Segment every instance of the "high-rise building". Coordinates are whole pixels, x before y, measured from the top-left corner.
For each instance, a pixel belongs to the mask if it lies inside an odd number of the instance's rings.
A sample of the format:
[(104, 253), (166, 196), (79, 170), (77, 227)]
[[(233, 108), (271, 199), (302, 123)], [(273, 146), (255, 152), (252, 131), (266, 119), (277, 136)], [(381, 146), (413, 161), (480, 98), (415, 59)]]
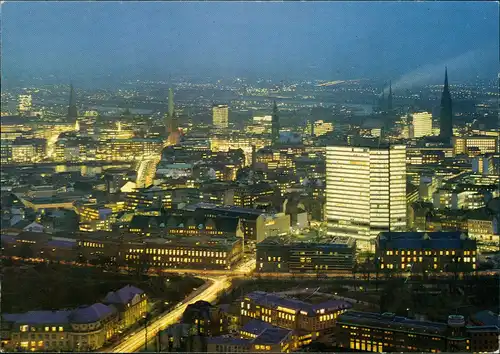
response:
[(280, 125), (279, 120), (279, 114), (276, 102), (275, 100), (273, 106), (272, 120), (271, 135), (272, 145), (278, 144), (279, 140)]
[(227, 105), (223, 105), (219, 104), (220, 105), (214, 105), (213, 108), (213, 126), (217, 128), (227, 128), (228, 126), (228, 122), (229, 110)]
[(19, 95), (18, 98), (18, 111), (19, 115), (28, 115), (32, 108), (32, 96), (30, 95)]
[(357, 242), (357, 247), (365, 249), (374, 247), (372, 242), (381, 231), (404, 231), (406, 226), (406, 147), (402, 145), (383, 145), (373, 143), (374, 147), (367, 143), (362, 146), (331, 146), (326, 148), (326, 215), (328, 223), (328, 234), (334, 236), (353, 237)]
[(451, 95), (449, 89), (448, 80), (447, 69), (445, 69), (445, 77), (444, 86), (441, 99), (440, 114), (440, 137), (448, 142), (452, 138), (453, 134), (452, 123), (452, 102)]
[(76, 120), (78, 117), (78, 115), (76, 103), (76, 99), (73, 86), (74, 85), (70, 84), (70, 95), (69, 100), (68, 113), (67, 118), (72, 120)]
[(432, 114), (427, 112), (420, 112), (418, 113), (413, 113), (412, 127), (413, 137), (418, 138), (426, 136), (432, 136)]

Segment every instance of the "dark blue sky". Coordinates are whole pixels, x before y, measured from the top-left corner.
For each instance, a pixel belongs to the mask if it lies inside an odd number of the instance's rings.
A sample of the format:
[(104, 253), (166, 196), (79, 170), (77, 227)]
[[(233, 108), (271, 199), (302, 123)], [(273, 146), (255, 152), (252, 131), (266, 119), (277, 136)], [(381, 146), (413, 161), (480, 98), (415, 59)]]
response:
[(272, 76), (278, 80), (296, 78), (344, 79), (353, 78), (396, 78), (436, 70), (442, 74), (442, 67), (447, 63), (454, 78), (485, 77), (495, 78), (498, 67), (499, 21), (497, 3), (493, 2), (360, 2), (280, 2), (243, 3), (239, 2), (39, 2), (7, 2), (2, 5), (3, 75), (8, 78), (24, 75), (55, 75), (63, 80), (82, 76), (95, 77), (108, 75), (141, 76), (145, 78), (158, 78), (181, 74), (225, 76)]

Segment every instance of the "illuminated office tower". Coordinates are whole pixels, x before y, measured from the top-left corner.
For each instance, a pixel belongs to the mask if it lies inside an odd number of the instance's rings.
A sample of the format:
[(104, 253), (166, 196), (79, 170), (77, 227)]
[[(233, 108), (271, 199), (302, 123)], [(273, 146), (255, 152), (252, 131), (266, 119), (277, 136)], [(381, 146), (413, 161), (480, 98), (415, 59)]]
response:
[(372, 242), (381, 231), (404, 231), (406, 226), (406, 149), (405, 145), (380, 146), (375, 147), (361, 146), (331, 146), (326, 149), (326, 215), (328, 223), (328, 235), (350, 237), (356, 240), (357, 248), (368, 249), (373, 247)]
[(214, 105), (213, 108), (213, 126), (217, 128), (227, 128), (228, 126), (228, 117), (229, 113), (228, 106), (226, 105)]
[(426, 136), (430, 136), (433, 134), (432, 129), (432, 114), (427, 112), (421, 112), (419, 113), (413, 113), (413, 119), (412, 123), (413, 129), (413, 137), (418, 138)]
[(32, 105), (32, 96), (30, 95), (19, 95), (18, 98), (18, 111), (19, 115), (27, 115), (31, 111)]

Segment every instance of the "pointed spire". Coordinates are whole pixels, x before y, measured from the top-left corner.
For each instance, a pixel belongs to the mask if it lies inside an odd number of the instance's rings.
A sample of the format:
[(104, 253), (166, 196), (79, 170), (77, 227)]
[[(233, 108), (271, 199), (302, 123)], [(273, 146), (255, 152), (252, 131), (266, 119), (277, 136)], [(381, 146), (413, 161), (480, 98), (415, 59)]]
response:
[(453, 125), (452, 102), (451, 95), (449, 89), (448, 78), (447, 67), (445, 67), (445, 77), (443, 90), (441, 99), (440, 124), (440, 136), (445, 140), (449, 143), (453, 135)]
[(392, 81), (390, 81), (389, 86), (389, 92), (387, 102), (387, 107), (388, 111), (391, 111), (393, 107), (393, 102), (392, 85)]
[(274, 145), (278, 143), (279, 139), (279, 133), (280, 129), (279, 116), (278, 108), (275, 100), (273, 103), (273, 108), (271, 130), (271, 139), (272, 145)]
[(169, 88), (168, 103), (168, 113), (170, 117), (173, 117), (174, 111), (174, 96), (173, 89), (171, 88)]
[(174, 102), (174, 93), (172, 88), (169, 88), (168, 97), (168, 110), (165, 116), (165, 126), (166, 134), (172, 133), (178, 130), (177, 122), (177, 118), (175, 113)]
[(78, 115), (76, 104), (76, 99), (72, 82), (70, 82), (70, 92), (68, 109), (68, 113), (67, 117), (70, 119), (77, 119)]

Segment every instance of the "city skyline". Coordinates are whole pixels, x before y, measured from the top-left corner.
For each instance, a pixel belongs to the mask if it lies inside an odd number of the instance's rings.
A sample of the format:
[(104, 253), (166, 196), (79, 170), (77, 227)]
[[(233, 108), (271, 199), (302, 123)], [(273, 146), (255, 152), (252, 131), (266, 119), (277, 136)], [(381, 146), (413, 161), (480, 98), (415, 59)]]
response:
[(6, 3), (2, 5), (3, 19), (3, 79), (9, 82), (23, 76), (55, 76), (59, 81), (128, 78), (149, 79), (174, 75), (213, 76), (272, 77), (280, 80), (307, 79), (330, 79), (393, 78), (393, 89), (424, 83), (438, 83), (446, 64), (455, 80), (492, 77), (496, 74), (498, 62), (498, 5), (494, 3), (387, 3), (363, 4), (336, 2), (332, 3), (152, 3), (138, 5), (133, 3), (67, 3)]
[(2, 2), (2, 83), (0, 121), (0, 213), (2, 298), (0, 352), (85, 352), (122, 353), (141, 352), (244, 353), (355, 352), (500, 353), (499, 297), (493, 295), (500, 289), (500, 151), (498, 68), (498, 3), (488, 2), (105, 2), (9, 2)]

